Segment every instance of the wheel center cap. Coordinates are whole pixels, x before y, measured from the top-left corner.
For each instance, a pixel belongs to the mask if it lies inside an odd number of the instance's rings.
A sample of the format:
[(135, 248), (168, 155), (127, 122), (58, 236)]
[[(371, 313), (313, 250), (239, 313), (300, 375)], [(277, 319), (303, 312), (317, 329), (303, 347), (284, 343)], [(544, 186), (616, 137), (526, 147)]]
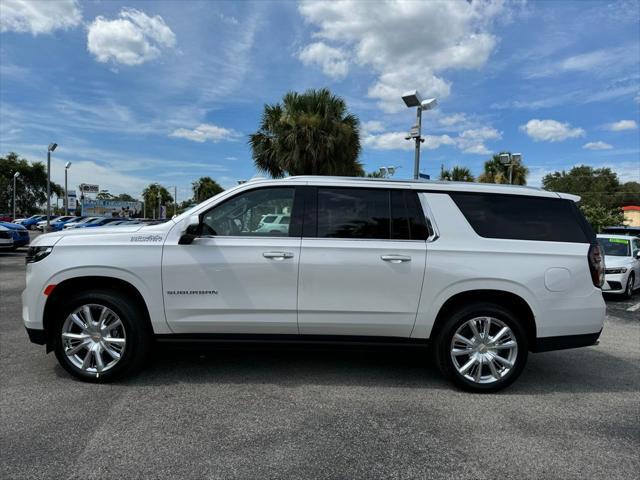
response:
[(487, 351), (487, 346), (485, 344), (481, 344), (478, 349), (479, 352), (482, 353), (486, 353)]
[(98, 332), (91, 334), (91, 337), (94, 342), (99, 342), (101, 339), (101, 334)]

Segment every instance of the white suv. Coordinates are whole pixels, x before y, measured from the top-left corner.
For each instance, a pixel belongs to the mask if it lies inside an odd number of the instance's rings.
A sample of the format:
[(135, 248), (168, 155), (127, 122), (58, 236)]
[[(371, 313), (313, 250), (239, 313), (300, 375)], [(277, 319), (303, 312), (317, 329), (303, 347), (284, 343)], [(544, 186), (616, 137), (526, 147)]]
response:
[[(154, 340), (255, 340), (429, 344), (441, 371), (463, 389), (493, 392), (513, 382), (522, 371), (529, 353), (597, 344), (606, 314), (601, 289), (604, 278), (603, 255), (592, 231), (574, 203), (579, 197), (522, 187), (321, 177), (293, 177), (285, 179), (252, 181), (227, 190), (164, 224), (64, 231), (40, 236), (32, 244), (27, 259), (27, 286), (23, 294), (23, 318), (31, 340), (53, 350), (64, 369), (84, 380), (109, 381), (139, 367)], [(291, 213), (286, 232), (259, 231), (264, 215)]]

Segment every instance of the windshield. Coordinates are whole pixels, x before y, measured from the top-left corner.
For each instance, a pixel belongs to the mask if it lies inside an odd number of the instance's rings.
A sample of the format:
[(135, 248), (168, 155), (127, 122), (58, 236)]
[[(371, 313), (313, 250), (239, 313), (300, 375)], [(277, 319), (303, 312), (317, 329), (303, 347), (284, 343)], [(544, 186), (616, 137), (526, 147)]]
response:
[(618, 256), (625, 257), (630, 256), (630, 244), (629, 240), (616, 238), (598, 238), (598, 241), (603, 249), (606, 256)]

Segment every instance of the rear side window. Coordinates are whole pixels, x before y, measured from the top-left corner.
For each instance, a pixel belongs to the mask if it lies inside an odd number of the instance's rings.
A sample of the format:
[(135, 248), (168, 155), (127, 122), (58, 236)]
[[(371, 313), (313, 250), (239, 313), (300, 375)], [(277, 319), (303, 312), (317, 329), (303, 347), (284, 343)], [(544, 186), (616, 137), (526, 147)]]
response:
[(450, 193), (451, 197), (461, 211), (476, 233), (482, 237), (524, 240), (570, 242), (575, 243), (591, 243), (590, 236), (583, 226), (584, 220), (580, 217), (580, 213), (571, 200), (523, 196), (492, 194), (458, 193)]
[(319, 187), (317, 191), (317, 237), (326, 238), (415, 240), (425, 240), (428, 235), (425, 222), (415, 193), (398, 189), (344, 188)]

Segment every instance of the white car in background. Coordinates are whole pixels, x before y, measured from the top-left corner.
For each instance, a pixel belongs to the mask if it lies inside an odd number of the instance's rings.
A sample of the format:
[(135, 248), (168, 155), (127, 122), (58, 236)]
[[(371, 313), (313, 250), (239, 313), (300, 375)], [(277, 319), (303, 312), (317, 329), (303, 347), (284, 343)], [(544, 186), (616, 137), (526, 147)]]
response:
[(14, 243), (13, 236), (11, 230), (1, 225), (0, 226), (0, 249), (4, 250), (5, 249), (13, 249)]
[(603, 292), (622, 294), (627, 298), (631, 298), (634, 290), (640, 288), (640, 238), (617, 234), (599, 234), (597, 238), (604, 252), (605, 258), (605, 283), (603, 287)]
[(255, 232), (264, 233), (271, 233), (276, 234), (281, 233), (285, 233), (289, 231), (290, 218), (290, 214), (269, 214), (264, 216), (259, 223), (258, 228)]

